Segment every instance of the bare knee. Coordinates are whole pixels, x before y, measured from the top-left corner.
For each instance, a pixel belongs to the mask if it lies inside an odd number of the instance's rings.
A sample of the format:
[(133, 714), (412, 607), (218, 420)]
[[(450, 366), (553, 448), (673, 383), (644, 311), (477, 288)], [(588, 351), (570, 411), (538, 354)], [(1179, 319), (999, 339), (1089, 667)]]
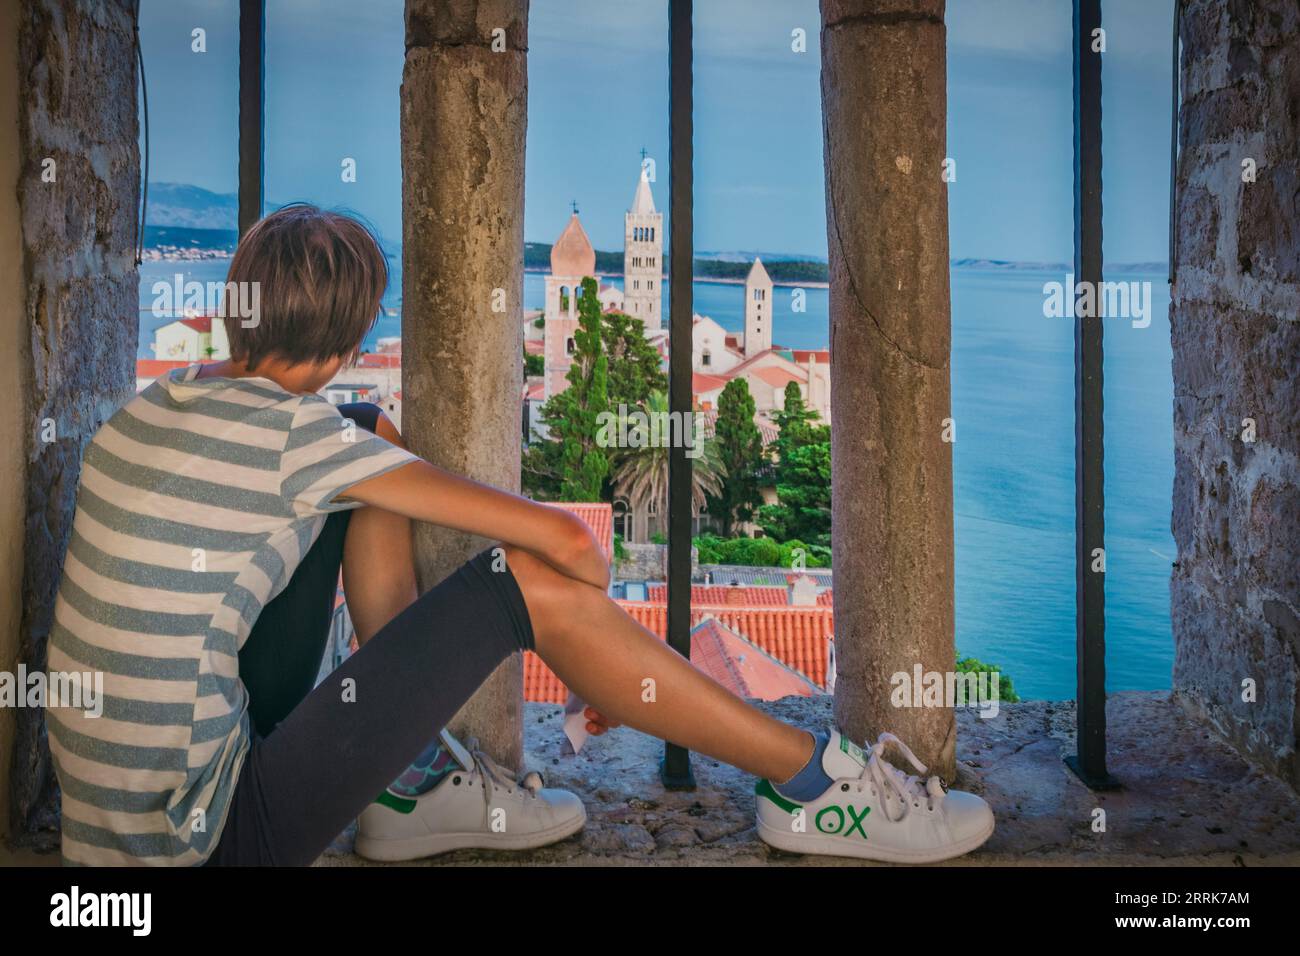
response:
[(544, 640), (562, 632), (567, 622), (583, 619), (585, 610), (592, 602), (603, 600), (606, 596), (592, 585), (570, 578), (535, 556), (516, 548), (507, 546), (505, 550), (506, 562), (522, 592), (529, 614), (535, 637)]

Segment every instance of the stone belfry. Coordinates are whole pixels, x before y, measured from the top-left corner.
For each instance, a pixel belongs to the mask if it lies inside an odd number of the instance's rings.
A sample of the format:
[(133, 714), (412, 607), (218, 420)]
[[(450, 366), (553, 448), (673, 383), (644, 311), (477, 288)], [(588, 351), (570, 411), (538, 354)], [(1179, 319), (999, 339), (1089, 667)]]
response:
[(747, 277), (745, 287), (745, 324), (743, 350), (746, 357), (751, 357), (771, 348), (772, 336), (773, 283), (760, 259), (756, 258)]
[(661, 329), (661, 301), (663, 266), (662, 257), (663, 245), (662, 214), (656, 211), (651, 191), (647, 168), (647, 164), (643, 163), (632, 207), (625, 215), (624, 296), (624, 312), (643, 321), (647, 330)]

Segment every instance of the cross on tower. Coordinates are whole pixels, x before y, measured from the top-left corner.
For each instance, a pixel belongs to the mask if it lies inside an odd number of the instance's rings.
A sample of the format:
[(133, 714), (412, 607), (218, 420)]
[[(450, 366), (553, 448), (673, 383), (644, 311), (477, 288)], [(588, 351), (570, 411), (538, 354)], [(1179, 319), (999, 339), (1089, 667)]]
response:
[(640, 151), (641, 159), (642, 157), (643, 165), (647, 155), (647, 151), (643, 146)]
[(578, 206), (576, 200), (571, 200), (570, 204), (572, 209), (573, 215), (578, 215)]

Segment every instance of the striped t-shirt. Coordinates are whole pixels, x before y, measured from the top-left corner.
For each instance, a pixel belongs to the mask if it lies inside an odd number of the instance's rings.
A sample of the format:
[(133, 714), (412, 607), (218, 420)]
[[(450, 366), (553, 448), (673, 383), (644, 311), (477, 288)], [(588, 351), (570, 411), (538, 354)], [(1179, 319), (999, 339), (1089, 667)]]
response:
[(360, 504), (336, 499), (349, 487), (417, 459), (351, 422), (320, 396), (291, 394), (266, 378), (196, 378), (197, 364), (159, 379), (114, 414), (97, 433), (85, 453), (74, 522), (55, 610), (48, 664), (51, 673), (103, 673), (102, 700), (90, 710), (50, 706), (47, 710), (49, 741), (62, 793), (62, 849), (66, 864), (197, 864), (216, 846), (250, 739), (246, 691), (240, 679), (237, 656), (263, 606), (282, 590), (321, 530), (327, 513)]

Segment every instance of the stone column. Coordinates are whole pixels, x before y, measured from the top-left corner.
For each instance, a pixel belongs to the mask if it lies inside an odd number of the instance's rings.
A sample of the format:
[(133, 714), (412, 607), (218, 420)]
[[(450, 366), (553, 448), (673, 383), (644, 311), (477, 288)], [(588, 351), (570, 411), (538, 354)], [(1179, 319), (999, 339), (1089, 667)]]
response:
[(1285, 0), (1232, 4), (1184, 0), (1180, 17), (1182, 99), (1175, 213), (1176, 241), (1171, 323), (1174, 394), (1174, 475), (1172, 528), (1178, 552), (1171, 579), (1171, 613), (1175, 652), (1173, 686), (1176, 698), (1193, 713), (1207, 719), (1251, 758), (1300, 788), (1300, 412), (1300, 122), (1296, 107), (1300, 81), (1300, 10)]
[[(55, 597), (72, 522), (83, 449), (100, 425), (134, 393), (134, 367), (138, 338), (138, 274), (134, 258), (139, 187), (135, 5), (131, 0), (113, 0), (89, 6), (76, 0), (5, 1), (3, 20), (17, 24), (18, 75), (17, 123), (0, 128), (0, 147), (16, 164), (22, 247), (18, 261), (5, 260), (0, 315), (19, 317), (21, 343), (16, 356), (4, 356), (4, 368), (16, 370), (23, 399), (11, 414), (21, 435), (0, 427), (0, 454), (22, 473), (25, 520), (21, 550), (6, 540), (3, 562), (22, 556), (21, 611), (15, 661), (6, 652), (0, 666), (44, 670)], [(0, 750), (11, 774), (9, 782), (11, 838), (20, 845), (57, 846), (57, 792), (40, 709), (17, 708), (12, 750)], [(18, 288), (9, 281), (16, 268), (22, 268)], [(8, 652), (11, 635), (0, 636), (0, 648)], [(4, 249), (13, 248), (6, 223)]]
[[(403, 433), (411, 448), (425, 459), (461, 475), (516, 492), (519, 488), (521, 441), (524, 167), (527, 112), (527, 0), (406, 0), (406, 56), (401, 93), (401, 145), (403, 186)], [(489, 754), (514, 766), (522, 760), (522, 657), (517, 654), (501, 666), (452, 723), (453, 732), (477, 736)], [(420, 526), (415, 535), (421, 588), (430, 587), (490, 542), (439, 528)], [(457, 638), (472, 642), (479, 636), (468, 632)]]
[(954, 670), (952, 458), (944, 427), (950, 415), (950, 311), (946, 183), (942, 180), (946, 124), (946, 41), (943, 0), (822, 0), (822, 89), (830, 281), (833, 445), (833, 508), (837, 681), (834, 712), (841, 727), (859, 741), (887, 730), (898, 734), (933, 771), (951, 779), (954, 770), (955, 722), (950, 707), (893, 707), (891, 675)]

